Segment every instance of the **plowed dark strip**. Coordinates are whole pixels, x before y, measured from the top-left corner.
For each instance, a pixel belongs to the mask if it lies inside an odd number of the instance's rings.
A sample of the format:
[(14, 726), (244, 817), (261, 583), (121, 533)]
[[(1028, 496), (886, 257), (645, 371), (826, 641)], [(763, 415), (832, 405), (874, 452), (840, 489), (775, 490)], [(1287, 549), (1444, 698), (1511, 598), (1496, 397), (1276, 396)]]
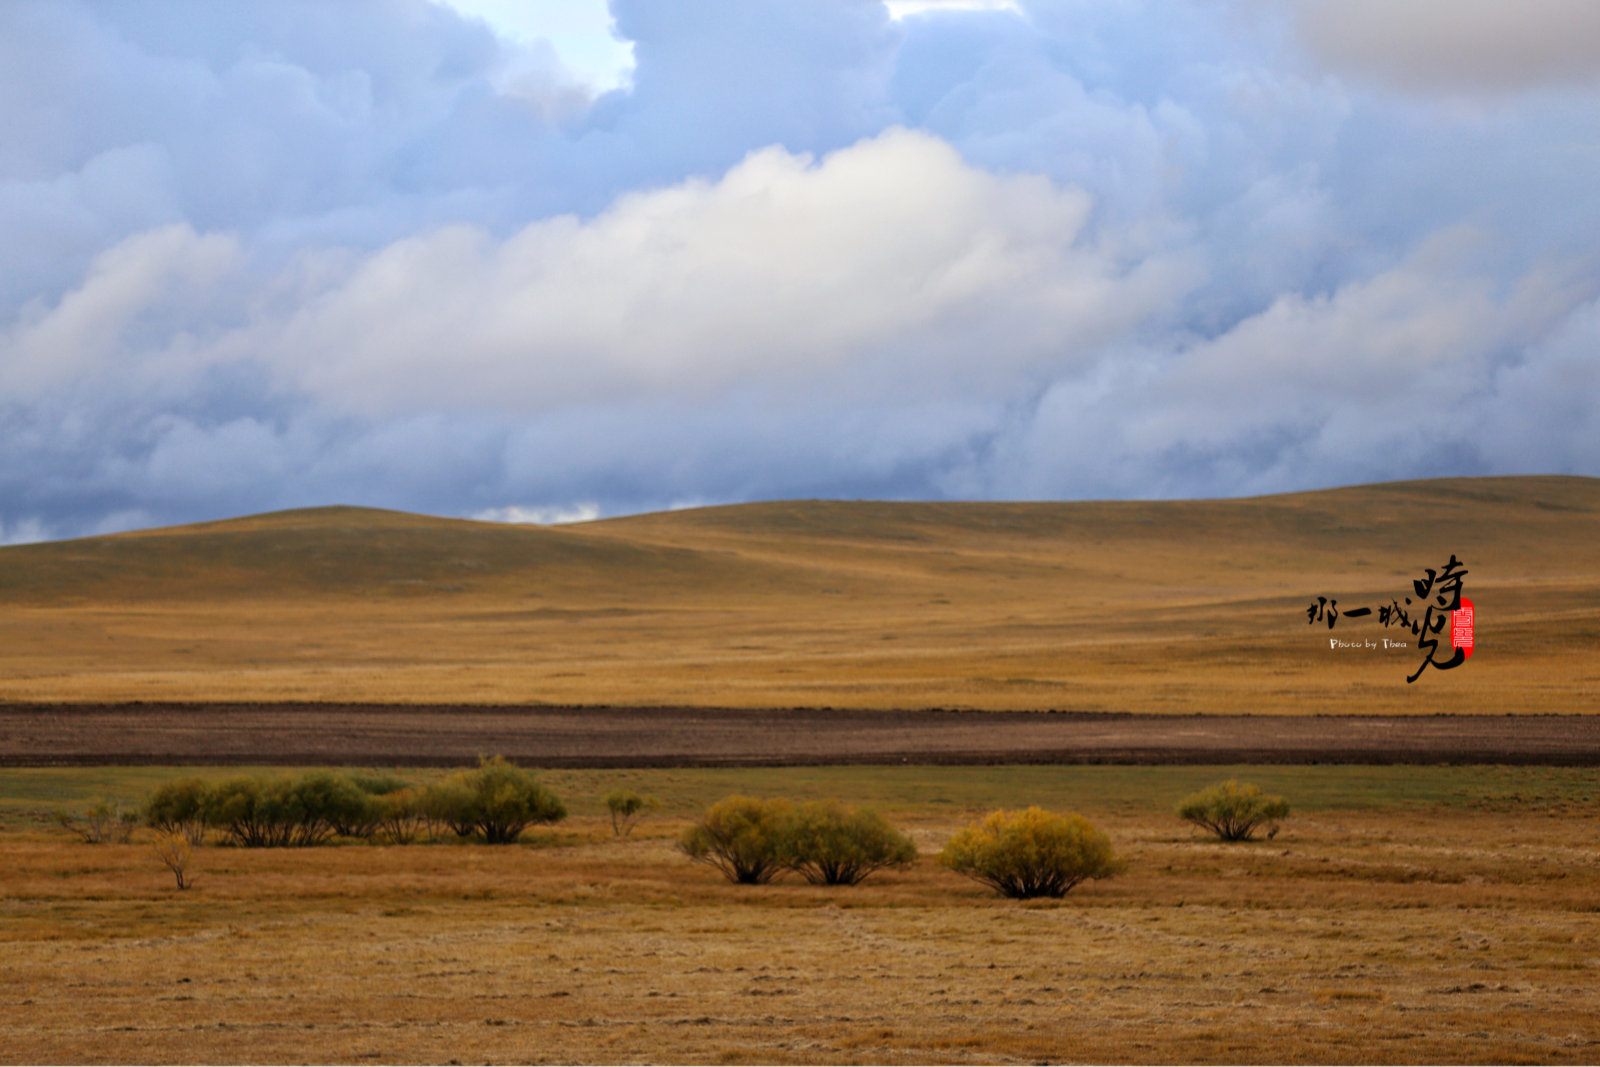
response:
[(936, 710), (868, 712), (831, 709), (581, 708), (307, 704), (0, 705), (0, 766), (243, 764), (449, 766), (473, 763), (480, 754), (502, 754), (526, 765), (552, 767), (772, 766), (842, 764), (1134, 764), (1483, 763), (1600, 766), (1600, 715), (1541, 716), (1311, 717), (1185, 716), (1077, 713), (997, 713)]

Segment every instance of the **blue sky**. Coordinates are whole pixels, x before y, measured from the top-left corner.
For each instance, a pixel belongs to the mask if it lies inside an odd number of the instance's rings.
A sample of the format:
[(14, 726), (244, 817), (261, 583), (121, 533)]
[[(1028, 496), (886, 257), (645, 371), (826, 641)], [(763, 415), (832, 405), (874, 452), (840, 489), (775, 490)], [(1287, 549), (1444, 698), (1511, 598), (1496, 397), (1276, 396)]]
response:
[(987, 0), (948, 5), (870, 0), (459, 0), (11, 2), (0, 12), (0, 443), (0, 542), (61, 537), (307, 505), (353, 503), (449, 515), (552, 520), (689, 505), (778, 498), (1059, 499), (1233, 496), (1422, 476), (1600, 472), (1600, 9), (1586, 0)]

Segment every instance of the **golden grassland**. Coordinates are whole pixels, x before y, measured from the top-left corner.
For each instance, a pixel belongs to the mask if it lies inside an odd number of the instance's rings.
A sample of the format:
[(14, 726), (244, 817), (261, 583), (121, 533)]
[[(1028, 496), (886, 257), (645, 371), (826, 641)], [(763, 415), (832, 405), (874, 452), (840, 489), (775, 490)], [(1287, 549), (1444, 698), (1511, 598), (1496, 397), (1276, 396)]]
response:
[[(304, 850), (201, 849), (198, 886), (180, 893), (145, 844), (86, 846), (38, 823), (47, 805), (98, 794), (134, 798), (165, 773), (157, 769), (0, 771), (0, 1032), (5, 1062), (1047, 1062), (1595, 1062), (1600, 1050), (1600, 780), (1594, 770), (1522, 768), (908, 768), (547, 773), (575, 816), (514, 846), (351, 844)], [(879, 804), (914, 835), (925, 855), (914, 868), (834, 891), (793, 882), (740, 888), (674, 854), (670, 841), (698, 803), (737, 790), (789, 796), (832, 795)], [(1011, 903), (936, 866), (929, 857), (949, 835), (986, 806), (1075, 806), (1108, 831), (1131, 864), (1123, 877), (1081, 886), (1060, 902)], [(1172, 816), (1170, 803), (1193, 785), (1240, 773), (1301, 802), (1275, 839), (1230, 847), (1197, 836)], [(652, 791), (668, 803), (631, 841), (612, 840), (594, 798), (616, 784)]]
[[(1042, 504), (771, 503), (660, 513), (557, 528), (512, 527), (349, 508), (325, 508), (0, 551), (0, 699), (16, 701), (240, 700), (764, 706), (1041, 708), (1182, 713), (1563, 713), (1600, 711), (1600, 479), (1519, 477), (1397, 483), (1245, 500)], [(1416, 650), (1332, 651), (1327, 637), (1400, 638), (1370, 618), (1309, 627), (1303, 609), (1318, 595), (1375, 607), (1408, 594), (1411, 580), (1455, 554), (1469, 566), (1466, 590), (1478, 608), (1476, 652), (1464, 669), (1404, 683), (1421, 658)]]

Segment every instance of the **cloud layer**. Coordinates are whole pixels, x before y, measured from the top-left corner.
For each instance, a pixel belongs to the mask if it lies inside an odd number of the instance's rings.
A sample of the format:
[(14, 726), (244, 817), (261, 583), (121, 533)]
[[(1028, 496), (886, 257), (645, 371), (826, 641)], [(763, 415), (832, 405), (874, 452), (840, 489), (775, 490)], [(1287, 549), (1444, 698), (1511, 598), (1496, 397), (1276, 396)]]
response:
[(635, 42), (633, 84), (594, 98), (569, 79), (549, 42), (497, 40), (486, 26), (423, 0), (194, 6), (131, 1), (0, 7), (0, 99), (10, 135), (0, 154), (0, 298), (0, 540), (60, 536), (307, 504), (349, 502), (521, 521), (777, 496), (1053, 498), (1235, 495), (1412, 476), (1546, 471), (1600, 474), (1600, 204), (1588, 189), (1600, 155), (1595, 23), (1587, 5), (1541, 0), (1510, 26), (1502, 5), (1217, 3), (1036, 2), (906, 14), (896, 21), (877, 0), (705, 0), (613, 0), (617, 31)]

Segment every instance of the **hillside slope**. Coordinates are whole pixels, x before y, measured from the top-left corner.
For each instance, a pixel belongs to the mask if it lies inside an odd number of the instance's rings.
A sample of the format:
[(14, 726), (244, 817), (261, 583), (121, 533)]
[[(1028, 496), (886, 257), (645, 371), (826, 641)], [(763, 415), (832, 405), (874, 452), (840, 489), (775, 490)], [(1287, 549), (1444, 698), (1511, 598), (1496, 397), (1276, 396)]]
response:
[[(338, 506), (66, 542), (0, 548), (0, 700), (190, 699), (1016, 708), (1192, 712), (1574, 712), (1600, 709), (1600, 479), (1525, 477), (1395, 483), (1245, 500), (1010, 504), (787, 501), (662, 513), (551, 528), (504, 526)], [(1365, 618), (1309, 627), (1304, 608), (1319, 595), (1373, 607), (1408, 594), (1411, 580), (1455, 554), (1470, 569), (1465, 588), (1480, 612), (1475, 657), (1461, 669), (1404, 683), (1421, 659), (1413, 639)], [(1329, 638), (1360, 641), (1360, 649), (1330, 649)], [(1383, 649), (1382, 638), (1408, 639), (1408, 649)]]

